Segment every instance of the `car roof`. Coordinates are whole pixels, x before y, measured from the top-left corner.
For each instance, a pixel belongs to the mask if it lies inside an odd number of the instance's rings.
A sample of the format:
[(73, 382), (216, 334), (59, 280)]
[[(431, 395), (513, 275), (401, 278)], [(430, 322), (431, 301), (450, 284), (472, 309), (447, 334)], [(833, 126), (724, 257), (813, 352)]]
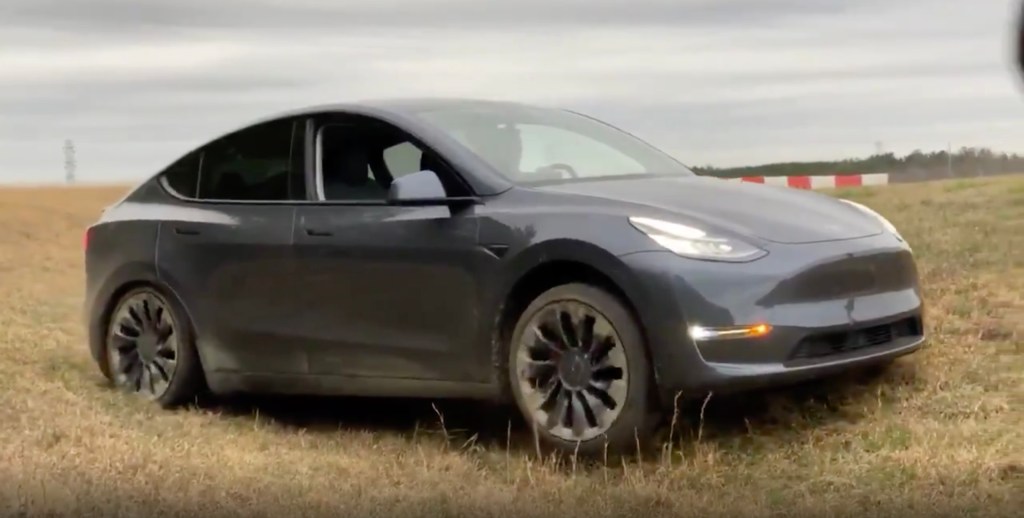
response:
[(329, 112), (367, 113), (388, 113), (409, 116), (417, 113), (436, 109), (518, 107), (540, 107), (521, 102), (502, 100), (471, 98), (441, 97), (432, 98), (428, 97), (419, 98), (390, 98), (368, 99), (342, 103), (333, 103), (307, 106), (272, 115), (268, 119), (292, 116), (298, 116)]

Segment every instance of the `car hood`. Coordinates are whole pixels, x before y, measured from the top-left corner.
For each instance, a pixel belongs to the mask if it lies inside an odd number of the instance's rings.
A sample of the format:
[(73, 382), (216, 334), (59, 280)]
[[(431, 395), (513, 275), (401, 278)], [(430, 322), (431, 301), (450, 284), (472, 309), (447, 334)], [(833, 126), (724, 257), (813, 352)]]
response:
[(647, 206), (676, 213), (717, 227), (777, 243), (794, 244), (859, 238), (879, 234), (884, 228), (873, 218), (828, 196), (786, 187), (779, 187), (703, 177), (676, 178), (609, 179), (543, 186), (542, 190), (597, 197)]

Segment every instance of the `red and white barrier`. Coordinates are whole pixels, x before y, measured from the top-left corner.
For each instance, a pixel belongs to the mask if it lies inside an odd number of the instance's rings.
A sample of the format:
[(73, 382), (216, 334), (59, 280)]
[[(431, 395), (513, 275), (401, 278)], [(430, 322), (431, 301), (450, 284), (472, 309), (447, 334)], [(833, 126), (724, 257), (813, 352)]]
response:
[(852, 174), (830, 175), (800, 176), (749, 176), (737, 178), (728, 178), (727, 180), (788, 187), (802, 189), (820, 189), (867, 186), (885, 185), (889, 183), (889, 173), (874, 173), (872, 174)]

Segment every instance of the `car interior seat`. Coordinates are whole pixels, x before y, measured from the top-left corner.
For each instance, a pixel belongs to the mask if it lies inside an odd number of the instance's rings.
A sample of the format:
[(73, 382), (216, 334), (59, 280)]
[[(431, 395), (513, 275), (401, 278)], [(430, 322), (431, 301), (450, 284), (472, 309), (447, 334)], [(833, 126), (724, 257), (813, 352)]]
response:
[(211, 197), (215, 199), (245, 199), (248, 190), (247, 185), (240, 173), (236, 171), (230, 170), (220, 174), (212, 192)]
[(381, 200), (385, 199), (387, 191), (370, 175), (369, 162), (367, 154), (361, 145), (340, 146), (329, 150), (323, 155), (323, 183), (324, 195), (326, 199)]

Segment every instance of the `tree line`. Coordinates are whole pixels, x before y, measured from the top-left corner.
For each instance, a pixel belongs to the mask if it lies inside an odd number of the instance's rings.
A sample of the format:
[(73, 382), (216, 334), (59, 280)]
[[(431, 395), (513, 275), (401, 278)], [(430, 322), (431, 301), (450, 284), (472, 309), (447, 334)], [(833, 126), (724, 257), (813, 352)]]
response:
[(831, 161), (773, 163), (742, 167), (720, 168), (709, 165), (691, 168), (698, 174), (731, 178), (747, 176), (822, 175), (846, 174), (889, 173), (891, 181), (931, 179), (935, 178), (981, 176), (1015, 173), (1024, 173), (1024, 156), (1014, 153), (997, 152), (985, 147), (963, 147), (951, 154), (945, 151), (924, 152), (917, 150), (902, 156), (891, 153), (875, 154), (866, 158), (855, 158)]

